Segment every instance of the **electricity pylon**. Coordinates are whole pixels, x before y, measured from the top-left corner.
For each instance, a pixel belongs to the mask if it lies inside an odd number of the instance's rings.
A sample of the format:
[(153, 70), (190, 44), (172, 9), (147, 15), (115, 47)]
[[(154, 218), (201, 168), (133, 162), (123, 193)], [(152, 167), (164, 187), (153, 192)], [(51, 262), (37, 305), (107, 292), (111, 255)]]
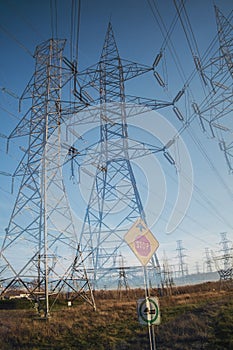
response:
[(122, 255), (120, 255), (119, 258), (119, 265), (118, 270), (119, 274), (118, 279), (118, 294), (121, 299), (122, 289), (125, 288), (126, 294), (128, 292), (130, 288), (129, 289), (129, 284), (128, 284), (126, 272), (124, 264), (124, 259)]
[(63, 67), (63, 52), (66, 40), (52, 39), (37, 46), (35, 53), (35, 72), (23, 94), (22, 99), (32, 99), (32, 106), (27, 114), (22, 119), (8, 138), (28, 137), (28, 145), (23, 157), (13, 176), (21, 178), (17, 196), (7, 229), (0, 253), (0, 282), (3, 286), (2, 294), (13, 288), (23, 289), (36, 300), (45, 299), (44, 311), (45, 317), (49, 317), (50, 307), (49, 296), (53, 294), (53, 302), (61, 290), (65, 293), (70, 292), (72, 298), (82, 297), (95, 307), (94, 300), (85, 268), (83, 262), (63, 181), (60, 160), (61, 145), (60, 140), (60, 126), (69, 116), (70, 110), (63, 111), (62, 88), (72, 77), (70, 69)]
[(172, 295), (172, 289), (174, 285), (173, 276), (172, 266), (170, 266), (168, 262), (168, 258), (166, 256), (164, 252), (163, 263), (163, 267), (162, 271), (163, 279), (163, 285), (166, 289), (166, 291), (168, 295)]
[[(92, 161), (95, 166), (95, 172), (93, 184), (88, 202), (80, 237), (80, 244), (84, 259), (88, 259), (88, 267), (92, 273), (92, 280), (94, 285), (107, 274), (109, 269), (114, 265), (114, 258), (125, 243), (123, 238), (128, 229), (139, 217), (146, 221), (146, 216), (137, 186), (135, 177), (131, 162), (132, 159), (153, 153), (162, 152), (169, 161), (174, 162), (163, 145), (159, 147), (131, 142), (128, 133), (127, 117), (135, 115), (148, 108), (159, 109), (170, 106), (174, 107), (179, 98), (175, 98), (172, 102), (162, 101), (125, 95), (125, 82), (141, 75), (153, 71), (157, 81), (159, 76), (156, 70), (160, 57), (155, 58), (153, 66), (148, 66), (125, 60), (120, 58), (111, 24), (109, 23), (101, 55), (98, 63), (77, 74), (77, 80), (80, 86), (76, 93), (82, 99), (92, 106), (97, 106), (100, 134), (100, 138), (96, 145), (81, 151), (75, 158), (78, 164), (82, 166), (80, 159), (81, 154), (92, 154)], [(152, 259), (155, 266), (160, 274), (160, 268), (158, 259), (156, 255)]]
[(208, 248), (205, 248), (206, 260), (205, 259), (206, 268), (206, 272), (211, 272), (213, 271), (212, 267), (213, 259), (211, 257), (210, 252)]
[(222, 245), (222, 249), (221, 250), (223, 253), (222, 259), (223, 261), (223, 266), (224, 270), (226, 270), (233, 267), (232, 260), (232, 249), (230, 246), (231, 241), (227, 239), (227, 237), (226, 232), (222, 232), (221, 234), (220, 232), (221, 237), (221, 241), (220, 244)]
[(178, 263), (178, 267), (179, 277), (184, 278), (187, 276), (188, 272), (188, 267), (184, 260), (184, 258), (187, 256), (182, 251), (186, 249), (182, 246), (182, 242), (183, 241), (179, 240), (177, 242), (177, 249), (176, 249), (178, 253), (177, 252)]
[(225, 158), (230, 172), (233, 172), (233, 151), (232, 128), (231, 118), (233, 98), (232, 84), (233, 74), (233, 34), (232, 15), (226, 18), (219, 9), (215, 5), (215, 10), (217, 29), (217, 40), (214, 47), (211, 47), (211, 51), (212, 55), (205, 64), (197, 64), (197, 69), (198, 69), (208, 92), (200, 105), (193, 103), (193, 107), (194, 111), (199, 118), (200, 124), (203, 131), (209, 133), (213, 137), (217, 139), (219, 143), (220, 150), (224, 152)]
[(221, 287), (222, 281), (231, 280), (232, 282), (233, 272), (233, 262), (232, 247), (230, 247), (230, 240), (227, 239), (227, 236), (225, 232), (224, 232), (220, 234), (221, 236), (221, 240), (220, 244), (222, 245), (222, 249), (220, 251), (224, 254), (220, 256), (216, 256), (212, 250), (211, 252), (215, 266), (220, 278), (220, 289)]

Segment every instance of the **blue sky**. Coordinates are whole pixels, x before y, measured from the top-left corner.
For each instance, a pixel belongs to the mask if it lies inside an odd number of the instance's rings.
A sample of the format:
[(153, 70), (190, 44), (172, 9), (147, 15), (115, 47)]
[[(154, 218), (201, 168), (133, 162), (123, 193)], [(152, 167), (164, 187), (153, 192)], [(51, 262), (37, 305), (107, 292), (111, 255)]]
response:
[[(227, 232), (228, 238), (233, 241), (232, 193), (233, 189), (232, 175), (229, 175), (223, 153), (219, 149), (217, 141), (202, 133), (198, 121), (194, 120), (182, 135), (191, 157), (193, 169), (195, 190), (187, 214), (177, 229), (169, 235), (165, 233), (165, 226), (175, 202), (177, 191), (177, 175), (175, 169), (161, 159), (161, 163), (167, 182), (167, 196), (165, 206), (160, 217), (151, 229), (160, 243), (158, 254), (162, 257), (164, 250), (172, 263), (175, 263), (176, 249), (176, 241), (181, 239), (185, 248), (191, 272), (197, 260), (202, 265), (205, 247), (215, 250), (219, 250), (220, 232)], [(18, 101), (16, 97), (21, 95), (34, 70), (34, 60), (32, 56), (37, 45), (52, 36), (51, 20), (58, 25), (53, 27), (53, 35), (57, 31), (58, 37), (67, 39), (65, 55), (70, 59), (71, 46), (70, 37), (71, 1), (28, 1), (0, 0), (0, 43), (1, 47), (0, 66), (0, 116), (1, 120), (0, 134), (8, 135), (26, 111), (26, 106), (18, 113)], [(155, 1), (163, 22), (158, 23), (152, 12), (153, 1), (134, 0), (106, 1), (82, 0), (81, 5), (79, 48), (79, 69), (81, 70), (97, 62), (101, 51), (108, 22), (111, 20), (121, 57), (151, 66), (164, 43), (164, 38), (161, 32), (161, 23), (169, 28), (176, 13), (174, 4), (172, 0)], [(167, 87), (164, 91), (150, 74), (127, 85), (129, 94), (159, 99), (170, 100), (175, 96), (195, 69), (192, 57), (183, 29), (178, 21), (171, 35), (171, 42), (177, 54), (176, 63), (166, 44), (164, 58), (158, 68), (158, 72), (166, 79)], [(200, 54), (203, 55), (210, 42), (216, 35), (216, 23), (212, 1), (188, 0), (185, 5)], [(4, 231), (10, 216), (16, 193), (10, 195), (11, 183), (10, 177), (0, 175), (0, 240), (4, 235)], [(12, 173), (22, 154), (14, 143), (11, 143), (9, 156), (5, 154), (5, 139), (0, 137), (0, 152), (1, 160), (0, 171)], [(191, 108), (190, 103), (195, 100), (197, 102), (203, 100), (200, 79), (196, 76), (190, 83), (191, 96), (186, 96), (179, 105), (183, 112), (188, 114)], [(161, 115), (168, 119), (177, 131), (182, 126), (169, 109), (160, 111)], [(232, 0), (223, 0), (215, 2), (226, 17), (232, 9)], [(143, 197), (144, 176), (139, 173), (138, 185)], [(158, 199), (156, 185), (152, 190), (155, 203)], [(183, 71), (183, 77), (177, 68), (178, 61)], [(55, 3), (57, 10), (57, 18), (55, 14)], [(51, 3), (53, 10), (51, 15)]]

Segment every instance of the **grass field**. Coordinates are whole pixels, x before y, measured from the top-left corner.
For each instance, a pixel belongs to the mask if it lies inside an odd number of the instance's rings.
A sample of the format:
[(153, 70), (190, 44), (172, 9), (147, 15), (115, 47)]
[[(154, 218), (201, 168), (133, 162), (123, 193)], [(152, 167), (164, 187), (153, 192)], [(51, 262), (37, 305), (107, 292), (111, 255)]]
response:
[[(46, 321), (42, 318), (37, 317), (35, 310), (30, 302), (25, 300), (6, 300), (0, 301), (0, 350), (12, 350), (16, 349), (25, 350), (71, 350), (76, 349), (81, 350), (85, 349), (92, 350), (116, 350), (120, 349), (145, 350), (149, 349), (148, 334), (147, 326), (139, 325), (136, 309), (136, 300), (144, 297), (144, 290), (131, 290), (127, 295), (123, 293), (120, 299), (116, 291), (102, 291), (96, 292), (97, 311), (93, 311), (91, 307), (85, 303), (79, 302), (68, 308), (65, 302), (61, 300), (52, 311), (50, 319)], [(228, 287), (219, 291), (217, 284), (211, 283), (207, 284), (178, 288), (174, 291), (176, 295), (160, 297), (161, 325), (155, 326), (156, 338), (156, 350), (184, 350), (188, 349), (233, 350), (233, 288)], [(156, 290), (151, 290), (151, 296), (156, 295)]]

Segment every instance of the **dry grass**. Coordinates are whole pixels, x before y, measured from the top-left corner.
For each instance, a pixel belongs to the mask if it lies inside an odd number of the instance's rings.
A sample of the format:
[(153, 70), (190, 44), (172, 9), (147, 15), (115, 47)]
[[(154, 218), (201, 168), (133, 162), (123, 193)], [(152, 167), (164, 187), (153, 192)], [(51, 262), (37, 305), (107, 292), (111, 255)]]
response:
[[(95, 312), (86, 304), (80, 302), (70, 308), (61, 305), (52, 311), (52, 317), (48, 322), (34, 317), (37, 315), (32, 307), (25, 310), (0, 310), (0, 350), (71, 350), (76, 349), (81, 350), (85, 349), (92, 350), (118, 350), (122, 349), (145, 350), (149, 349), (147, 328), (139, 324), (136, 311), (136, 299), (143, 297), (143, 290), (133, 290), (129, 296), (123, 293), (121, 301), (117, 297), (117, 293), (113, 291), (101, 291), (96, 294), (97, 311)], [(171, 297), (165, 296), (160, 298), (162, 324), (156, 328), (157, 350), (215, 349), (228, 350), (233, 349), (232, 325), (233, 321), (233, 304), (232, 299), (233, 291), (228, 289), (220, 292), (213, 284), (205, 285), (179, 290)], [(157, 291), (152, 291), (154, 296)]]

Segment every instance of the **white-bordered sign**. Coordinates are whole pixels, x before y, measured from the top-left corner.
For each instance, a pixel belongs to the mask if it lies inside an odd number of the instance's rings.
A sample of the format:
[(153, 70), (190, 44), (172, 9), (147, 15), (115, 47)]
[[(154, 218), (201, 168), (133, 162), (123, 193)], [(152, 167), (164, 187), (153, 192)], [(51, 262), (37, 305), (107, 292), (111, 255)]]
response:
[(161, 321), (159, 307), (159, 302), (157, 297), (147, 297), (149, 298), (139, 299), (137, 302), (137, 310), (139, 321), (141, 324), (146, 325), (150, 325), (154, 324), (155, 325), (159, 325)]
[(128, 231), (125, 235), (124, 238), (127, 243), (130, 247), (141, 263), (145, 266), (149, 261), (157, 249), (159, 245), (158, 241), (156, 239), (145, 223), (140, 217)]

